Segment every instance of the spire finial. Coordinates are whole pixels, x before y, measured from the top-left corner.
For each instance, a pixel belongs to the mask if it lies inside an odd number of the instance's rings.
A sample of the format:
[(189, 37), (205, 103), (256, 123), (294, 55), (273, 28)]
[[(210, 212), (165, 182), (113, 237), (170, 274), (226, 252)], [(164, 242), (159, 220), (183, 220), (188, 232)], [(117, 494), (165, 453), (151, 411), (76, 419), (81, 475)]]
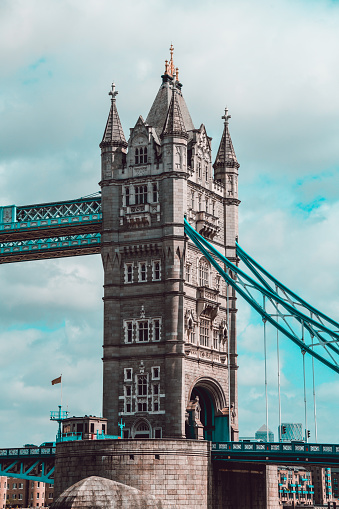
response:
[(112, 96), (111, 100), (113, 101), (117, 100), (115, 98), (118, 93), (119, 92), (115, 90), (115, 83), (113, 82), (111, 86), (111, 90), (108, 94)]
[(227, 107), (227, 105), (225, 109), (225, 114), (221, 117), (224, 121), (224, 124), (227, 125), (230, 123), (228, 121), (231, 117), (231, 115), (228, 115), (228, 111), (229, 111)]
[(173, 77), (174, 72), (175, 74), (175, 69), (173, 60), (173, 56), (174, 48), (172, 43), (171, 42), (170, 50), (171, 58), (170, 56), (169, 69), (169, 74)]

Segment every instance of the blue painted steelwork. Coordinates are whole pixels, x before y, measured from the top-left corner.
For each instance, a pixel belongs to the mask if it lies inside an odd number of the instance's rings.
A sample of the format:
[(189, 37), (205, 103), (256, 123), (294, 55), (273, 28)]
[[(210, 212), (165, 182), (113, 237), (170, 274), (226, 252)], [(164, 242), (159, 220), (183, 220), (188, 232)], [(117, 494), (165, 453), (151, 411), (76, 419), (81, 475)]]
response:
[(228, 461), (253, 462), (279, 464), (291, 464), (296, 465), (301, 463), (325, 465), (339, 465), (339, 444), (326, 444), (292, 443), (251, 442), (217, 442), (212, 444), (212, 460)]
[(99, 253), (101, 237), (102, 217), (100, 196), (92, 196), (76, 200), (54, 203), (38, 204), (21, 207), (12, 206), (0, 207), (0, 263), (5, 263), (38, 259)]
[(0, 243), (0, 255), (6, 255), (30, 252), (36, 252), (46, 250), (53, 250), (60, 249), (64, 250), (70, 248), (92, 245), (96, 245), (100, 244), (101, 238), (101, 233), (92, 233), (94, 234), (72, 235), (65, 237), (59, 237), (45, 238), (30, 240), (25, 240), (14, 242)]
[[(255, 262), (237, 245), (237, 253), (252, 272), (251, 276), (232, 263), (220, 253), (205, 239), (191, 227), (185, 218), (185, 232), (193, 242), (222, 276), (228, 284), (234, 288), (237, 292), (241, 296), (261, 315), (264, 322), (269, 322), (287, 337), (300, 347), (301, 351), (310, 354), (335, 372), (339, 373), (339, 364), (336, 357), (339, 353), (339, 323), (309, 305), (277, 280)], [(315, 351), (314, 347), (322, 347), (323, 356)], [(226, 270), (218, 264), (217, 258), (227, 266)], [(261, 303), (266, 301), (272, 309)], [(306, 332), (309, 338), (309, 344), (306, 343)], [(271, 284), (266, 281), (265, 277), (271, 280)], [(273, 281), (275, 288), (271, 287)], [(253, 274), (257, 280), (253, 279)]]
[(89, 197), (86, 197), (74, 200), (27, 205), (18, 207), (14, 205), (0, 207), (0, 223), (4, 224), (8, 224), (28, 222), (38, 222), (44, 220), (48, 220), (69, 217), (75, 217), (101, 214), (101, 199), (99, 193), (97, 193)]
[(39, 481), (53, 484), (55, 453), (55, 447), (41, 447), (37, 448), (33, 447), (28, 448), (0, 449), (0, 476), (12, 477)]

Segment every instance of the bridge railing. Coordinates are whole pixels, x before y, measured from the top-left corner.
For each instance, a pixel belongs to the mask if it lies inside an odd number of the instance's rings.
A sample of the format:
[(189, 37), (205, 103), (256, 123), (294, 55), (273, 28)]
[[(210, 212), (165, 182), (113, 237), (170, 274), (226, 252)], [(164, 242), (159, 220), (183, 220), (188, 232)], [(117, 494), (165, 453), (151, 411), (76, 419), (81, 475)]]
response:
[(212, 444), (212, 452), (224, 453), (231, 452), (258, 453), (267, 454), (267, 452), (282, 453), (294, 453), (298, 454), (302, 453), (313, 454), (339, 454), (339, 444), (320, 444), (284, 442), (279, 443), (265, 442), (217, 442)]
[(101, 214), (101, 198), (98, 196), (92, 196), (90, 197), (82, 198), (75, 200), (28, 205), (18, 207), (14, 205), (0, 207), (0, 223), (6, 224), (28, 222), (38, 222), (42, 220), (48, 220), (61, 218)]
[(22, 230), (28, 228), (45, 228), (50, 227), (65, 226), (71, 224), (85, 223), (97, 221), (102, 221), (102, 214), (100, 211), (99, 213), (82, 215), (61, 217), (50, 219), (29, 220), (20, 222), (0, 223), (0, 231), (5, 231)]
[(0, 449), (0, 460), (6, 458), (14, 458), (12, 459), (19, 458), (36, 457), (40, 457), (55, 456), (55, 447), (41, 447), (33, 448), (29, 448), (18, 448)]

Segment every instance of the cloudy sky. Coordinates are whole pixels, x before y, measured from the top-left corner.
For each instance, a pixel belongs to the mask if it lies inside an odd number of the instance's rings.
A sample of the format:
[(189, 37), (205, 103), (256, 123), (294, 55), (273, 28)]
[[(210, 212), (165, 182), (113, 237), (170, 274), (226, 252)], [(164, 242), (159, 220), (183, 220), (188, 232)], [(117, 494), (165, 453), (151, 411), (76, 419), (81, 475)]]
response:
[[(126, 137), (140, 114), (146, 117), (159, 86), (170, 42), (175, 46), (175, 63), (179, 68), (184, 95), (196, 128), (203, 122), (213, 140), (214, 155), (223, 127), (221, 116), (227, 103), (231, 114), (230, 129), (239, 162), (240, 236), (240, 245), (286, 285), (339, 321), (339, 237), (339, 163), (339, 2), (327, 0), (224, 0), (220, 1), (134, 0), (0, 0), (0, 205), (19, 205), (75, 198), (97, 192), (100, 175), (100, 143), (109, 110), (108, 90), (113, 79), (118, 86), (118, 108)], [(52, 440), (56, 432), (55, 424), (49, 422), (49, 412), (60, 404), (60, 386), (51, 386), (51, 380), (63, 373), (63, 402), (74, 415), (101, 414), (102, 279), (101, 257), (95, 256), (0, 265), (0, 448)], [(239, 302), (239, 416), (241, 436), (251, 436), (265, 421), (263, 358), (263, 332), (259, 321), (243, 303)], [(282, 418), (284, 422), (303, 422), (302, 360), (299, 350), (281, 337), (282, 391)], [(316, 363), (318, 439), (323, 442), (339, 442), (338, 377)], [(268, 329), (269, 371), (269, 427), (277, 434), (278, 417), (275, 331)], [(307, 381), (308, 425), (314, 440), (311, 373), (308, 361)]]

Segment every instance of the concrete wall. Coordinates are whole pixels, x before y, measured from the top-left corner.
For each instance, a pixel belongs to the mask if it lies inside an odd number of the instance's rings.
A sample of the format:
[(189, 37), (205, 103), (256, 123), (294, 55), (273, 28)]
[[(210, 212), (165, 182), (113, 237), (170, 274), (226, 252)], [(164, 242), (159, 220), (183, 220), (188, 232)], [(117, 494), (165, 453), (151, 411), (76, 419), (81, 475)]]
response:
[(212, 491), (211, 476), (210, 443), (205, 441), (164, 439), (160, 440), (130, 440), (83, 441), (57, 444), (55, 468), (55, 498), (70, 486), (80, 480), (90, 476), (99, 476), (119, 482), (151, 494), (162, 501), (163, 507), (169, 509), (193, 508), (198, 509), (204, 509), (212, 507), (211, 495)]

